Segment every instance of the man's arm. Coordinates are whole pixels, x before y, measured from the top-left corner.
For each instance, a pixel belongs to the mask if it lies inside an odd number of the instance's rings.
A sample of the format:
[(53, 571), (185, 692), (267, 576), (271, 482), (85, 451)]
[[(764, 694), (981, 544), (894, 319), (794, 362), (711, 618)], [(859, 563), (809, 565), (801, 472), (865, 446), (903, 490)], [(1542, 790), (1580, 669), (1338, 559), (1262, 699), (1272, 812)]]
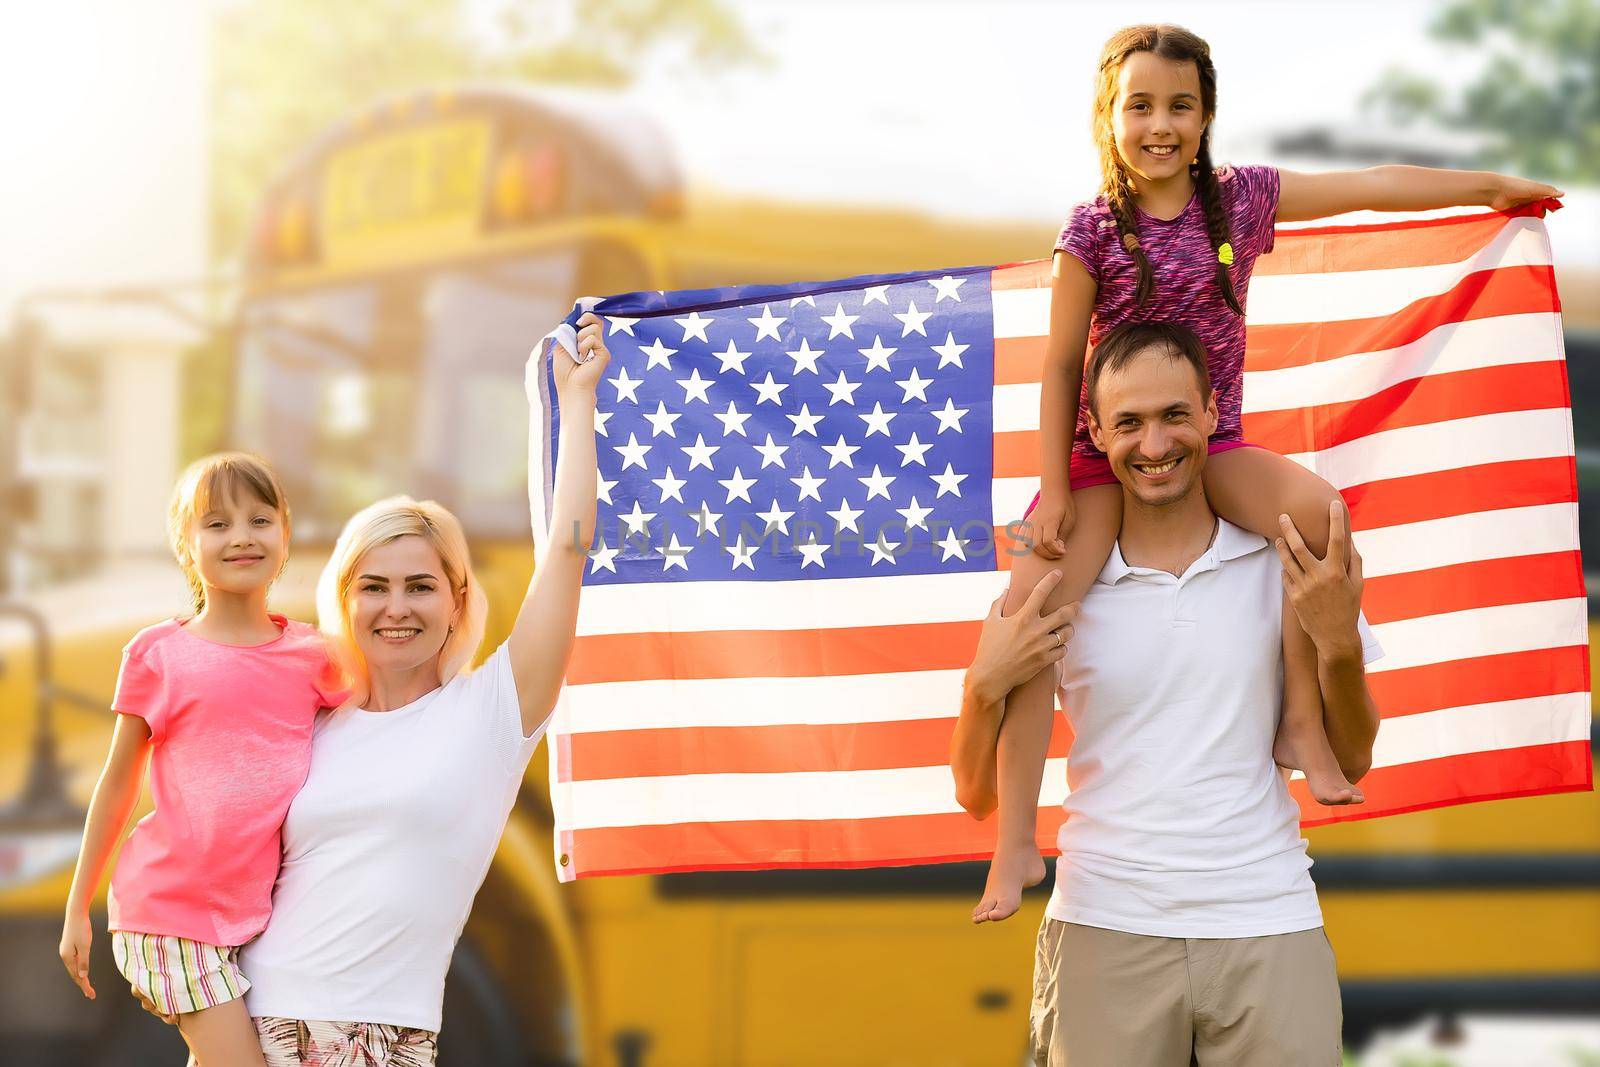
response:
[(1369, 771), (1380, 717), (1367, 685), (1362, 644), (1358, 624), (1363, 579), (1361, 558), (1350, 538), (1348, 512), (1341, 501), (1331, 505), (1328, 555), (1320, 560), (1309, 550), (1287, 514), (1279, 518), (1284, 535), (1275, 543), (1283, 566), (1285, 588), (1299, 620), (1316, 647), (1318, 682), (1323, 705), (1324, 725), (1332, 751), (1349, 781), (1356, 782)]
[(1020, 608), (1008, 617), (1002, 613), (1005, 594), (995, 600), (984, 622), (975, 656), (965, 675), (962, 704), (952, 739), (950, 760), (959, 804), (977, 819), (985, 819), (997, 806), (996, 775), (996, 749), (1005, 698), (1012, 689), (1063, 658), (1079, 605), (1068, 604), (1045, 616), (1040, 613), (1047, 596), (1061, 577), (1055, 570), (1042, 577)]

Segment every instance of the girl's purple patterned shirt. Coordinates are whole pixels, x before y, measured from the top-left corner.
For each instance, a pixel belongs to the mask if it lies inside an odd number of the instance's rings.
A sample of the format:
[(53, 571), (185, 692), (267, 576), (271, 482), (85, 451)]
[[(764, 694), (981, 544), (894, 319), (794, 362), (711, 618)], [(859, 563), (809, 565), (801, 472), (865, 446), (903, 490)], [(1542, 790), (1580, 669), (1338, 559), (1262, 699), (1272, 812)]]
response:
[[(1225, 302), (1215, 277), (1216, 252), (1212, 249), (1197, 191), (1177, 217), (1166, 221), (1135, 208), (1141, 245), (1155, 273), (1150, 301), (1141, 307), (1136, 300), (1138, 270), (1122, 243), (1105, 196), (1074, 206), (1054, 247), (1078, 258), (1098, 286), (1089, 335), (1091, 348), (1111, 329), (1127, 321), (1168, 321), (1192, 328), (1205, 346), (1220, 419), (1212, 441), (1241, 441), (1242, 370), (1245, 356), (1245, 322)], [(1234, 260), (1230, 270), (1236, 294), (1244, 307), (1256, 257), (1272, 250), (1279, 189), (1278, 170), (1260, 165), (1218, 169), (1220, 197), (1227, 217)], [(1073, 451), (1094, 456), (1101, 454), (1088, 437), (1086, 398), (1081, 398)]]

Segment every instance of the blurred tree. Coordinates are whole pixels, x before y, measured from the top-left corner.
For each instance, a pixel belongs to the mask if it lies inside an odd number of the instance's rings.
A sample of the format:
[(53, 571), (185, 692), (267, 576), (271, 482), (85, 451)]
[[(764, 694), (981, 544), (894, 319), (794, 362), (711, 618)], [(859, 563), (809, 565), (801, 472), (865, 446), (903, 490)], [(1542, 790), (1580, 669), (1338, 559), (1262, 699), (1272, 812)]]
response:
[(1363, 99), (1368, 108), (1401, 125), (1426, 119), (1447, 129), (1487, 134), (1491, 165), (1511, 167), (1530, 176), (1559, 181), (1600, 181), (1600, 5), (1593, 0), (1449, 0), (1432, 22), (1429, 35), (1446, 44), (1470, 46), (1484, 56), (1483, 69), (1469, 85), (1446, 85), (1423, 73), (1393, 68)]
[(500, 79), (596, 86), (622, 86), (650, 64), (675, 63), (711, 72), (762, 58), (748, 30), (723, 0), (385, 0), (381, 2), (327, 3), (323, 0), (225, 0), (216, 11), (213, 34), (213, 120), (212, 248), (216, 259), (230, 258), (239, 249), (250, 215), (268, 183), (296, 150), (334, 122), (386, 95), (425, 86)]

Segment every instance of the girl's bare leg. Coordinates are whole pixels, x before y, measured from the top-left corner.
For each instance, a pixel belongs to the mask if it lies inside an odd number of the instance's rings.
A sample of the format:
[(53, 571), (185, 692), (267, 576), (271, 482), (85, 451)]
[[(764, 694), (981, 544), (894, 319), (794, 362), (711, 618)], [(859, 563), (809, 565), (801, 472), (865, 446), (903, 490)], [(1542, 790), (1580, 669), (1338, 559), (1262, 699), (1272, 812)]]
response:
[[(1340, 497), (1337, 490), (1312, 472), (1269, 450), (1247, 446), (1207, 457), (1203, 484), (1213, 511), (1229, 521), (1273, 541), (1281, 535), (1279, 516), (1287, 513), (1312, 551), (1320, 557), (1327, 553), (1330, 503)], [(1361, 794), (1346, 777), (1332, 751), (1322, 719), (1322, 700), (1294, 699), (1295, 692), (1318, 692), (1316, 649), (1286, 601), (1283, 620), (1285, 687), (1284, 712), (1275, 742), (1274, 757), (1278, 764), (1303, 770), (1314, 799), (1327, 806), (1361, 803)]]
[(1273, 753), (1275, 762), (1281, 766), (1303, 770), (1313, 794), (1319, 802), (1328, 805), (1358, 804), (1365, 802), (1361, 790), (1348, 782), (1334, 755), (1322, 723), (1323, 707), (1317, 673), (1315, 648), (1285, 594), (1282, 609), (1282, 640), (1285, 669), (1283, 712), (1275, 739)]
[[(1053, 717), (1056, 680), (1054, 667), (1043, 670), (1008, 695), (997, 741), (998, 826), (996, 848), (981, 901), (973, 911), (974, 922), (1003, 920), (1017, 911), (1023, 888), (1040, 883), (1046, 872), (1036, 839), (1038, 802)], [(1045, 603), (1045, 612), (1083, 599), (1113, 549), (1121, 521), (1121, 488), (1114, 483), (1074, 491), (1076, 521), (1066, 540), (1063, 557), (1051, 561), (1031, 552), (1014, 558), (1004, 612), (1016, 611), (1048, 570), (1061, 570), (1062, 578)]]
[(256, 1028), (248, 1013), (243, 999), (236, 999), (217, 1006), (178, 1016), (178, 1027), (191, 1051), (191, 1058), (201, 1067), (266, 1067)]

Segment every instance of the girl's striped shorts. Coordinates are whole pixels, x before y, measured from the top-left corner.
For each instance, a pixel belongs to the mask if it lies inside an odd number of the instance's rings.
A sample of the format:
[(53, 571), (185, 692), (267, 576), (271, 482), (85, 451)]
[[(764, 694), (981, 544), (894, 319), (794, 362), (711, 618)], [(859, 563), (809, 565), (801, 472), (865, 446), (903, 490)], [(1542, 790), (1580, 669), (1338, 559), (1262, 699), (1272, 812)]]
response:
[(195, 1012), (240, 998), (251, 987), (236, 964), (237, 948), (216, 946), (180, 937), (125, 931), (111, 931), (112, 956), (120, 973), (165, 1015)]

